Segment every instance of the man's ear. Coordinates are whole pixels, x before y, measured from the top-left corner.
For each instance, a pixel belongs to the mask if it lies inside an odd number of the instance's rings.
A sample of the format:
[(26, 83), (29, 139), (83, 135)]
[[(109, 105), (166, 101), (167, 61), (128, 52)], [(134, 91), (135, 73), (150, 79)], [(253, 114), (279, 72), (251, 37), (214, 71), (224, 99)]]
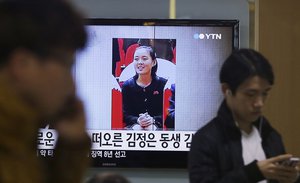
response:
[(230, 89), (228, 84), (226, 83), (222, 83), (221, 86), (222, 92), (225, 96), (228, 95), (232, 95), (231, 89)]
[(23, 49), (20, 49), (16, 50), (10, 55), (8, 65), (8, 70), (11, 75), (12, 76), (17, 78), (24, 77), (29, 74), (37, 67), (38, 59), (32, 52)]

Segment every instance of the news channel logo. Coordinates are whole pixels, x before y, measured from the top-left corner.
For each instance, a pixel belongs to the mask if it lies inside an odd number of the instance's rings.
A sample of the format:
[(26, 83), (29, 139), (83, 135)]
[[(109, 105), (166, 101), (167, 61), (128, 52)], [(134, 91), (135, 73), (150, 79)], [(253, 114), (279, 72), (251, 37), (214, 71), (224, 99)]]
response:
[(193, 35), (194, 39), (207, 40), (221, 40), (222, 38), (222, 34), (210, 33), (196, 33)]

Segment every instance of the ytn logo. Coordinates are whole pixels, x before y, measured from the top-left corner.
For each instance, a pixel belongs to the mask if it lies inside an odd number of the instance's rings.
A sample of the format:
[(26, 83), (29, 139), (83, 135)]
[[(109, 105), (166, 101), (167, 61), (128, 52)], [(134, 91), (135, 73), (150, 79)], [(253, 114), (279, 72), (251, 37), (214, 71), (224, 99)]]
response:
[(214, 34), (200, 33), (201, 34), (196, 33), (195, 35), (194, 33), (194, 38), (197, 39), (208, 39), (206, 40), (212, 39), (216, 39), (217, 40), (222, 39), (222, 35), (220, 34)]

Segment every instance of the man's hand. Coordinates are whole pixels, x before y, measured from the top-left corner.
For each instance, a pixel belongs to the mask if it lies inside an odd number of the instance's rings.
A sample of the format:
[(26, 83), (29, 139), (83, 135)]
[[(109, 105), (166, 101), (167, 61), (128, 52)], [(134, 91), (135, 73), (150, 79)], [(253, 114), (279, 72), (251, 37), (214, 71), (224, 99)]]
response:
[(280, 165), (280, 162), (286, 160), (287, 160), (293, 156), (289, 154), (283, 154), (285, 155), (281, 155), (271, 158), (262, 161), (258, 161), (257, 164), (260, 170), (266, 179), (271, 180), (276, 180), (280, 182), (281, 183), (293, 183), (297, 180), (298, 176), (298, 168), (296, 167), (287, 167)]
[(57, 131), (60, 137), (61, 138), (67, 141), (74, 142), (80, 141), (86, 137), (86, 126), (85, 128), (86, 120), (84, 110), (82, 102), (77, 99), (76, 100), (73, 105), (75, 106), (71, 106), (69, 107), (74, 107), (74, 111), (70, 114), (69, 114), (64, 117), (60, 118), (60, 119), (57, 123), (56, 122), (54, 127)]

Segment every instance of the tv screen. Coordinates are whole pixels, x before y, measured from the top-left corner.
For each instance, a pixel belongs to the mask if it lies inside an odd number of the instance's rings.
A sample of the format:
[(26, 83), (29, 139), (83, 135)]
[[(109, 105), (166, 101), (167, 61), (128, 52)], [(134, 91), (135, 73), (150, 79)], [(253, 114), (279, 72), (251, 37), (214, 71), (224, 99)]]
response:
[[(219, 71), (223, 62), (231, 52), (239, 47), (239, 22), (235, 20), (162, 20), (155, 19), (151, 20), (121, 19), (87, 19), (86, 28), (89, 38), (87, 47), (77, 54), (74, 69), (74, 79), (77, 85), (77, 94), (84, 102), (87, 119), (87, 130), (91, 137), (92, 143), (92, 148), (89, 156), (94, 160), (93, 165), (97, 167), (143, 167), (166, 168), (187, 168), (187, 156), (192, 138), (194, 133), (216, 115), (217, 109), (223, 99), (219, 81)], [(54, 130), (46, 128), (39, 131), (38, 138), (38, 156), (53, 156), (53, 149), (57, 136)]]

